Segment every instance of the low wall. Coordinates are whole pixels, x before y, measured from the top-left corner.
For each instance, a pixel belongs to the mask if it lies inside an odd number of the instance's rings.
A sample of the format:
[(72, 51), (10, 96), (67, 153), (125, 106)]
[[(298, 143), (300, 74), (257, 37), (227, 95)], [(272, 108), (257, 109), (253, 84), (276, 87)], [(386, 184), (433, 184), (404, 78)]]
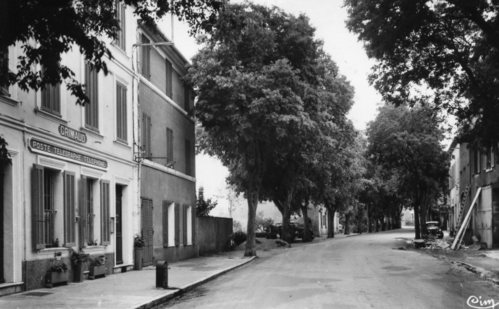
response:
[(227, 244), (233, 231), (233, 218), (209, 217), (197, 217), (196, 241), (199, 246), (199, 255), (204, 255), (219, 252), (225, 250)]

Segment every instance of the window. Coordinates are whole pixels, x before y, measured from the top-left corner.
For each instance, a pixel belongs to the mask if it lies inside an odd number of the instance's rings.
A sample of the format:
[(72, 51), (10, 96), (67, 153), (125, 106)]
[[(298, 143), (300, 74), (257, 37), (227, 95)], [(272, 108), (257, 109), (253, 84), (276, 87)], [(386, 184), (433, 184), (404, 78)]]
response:
[(183, 242), (184, 246), (191, 245), (192, 243), (192, 210), (191, 206), (187, 205), (184, 205), (183, 210), (184, 214), (183, 215)]
[[(141, 51), (141, 73), (145, 78), (149, 79), (150, 77), (150, 46), (142, 46)], [(144, 44), (148, 44), (151, 42), (150, 41), (143, 33), (141, 37), (141, 42)]]
[(116, 45), (123, 50), (125, 50), (126, 26), (126, 14), (125, 16), (126, 9), (126, 5), (122, 3), (119, 2), (121, 1), (116, 1), (115, 5), (116, 11), (116, 18), (118, 21), (120, 29), (117, 35), (115, 42)]
[(170, 230), (170, 225), (172, 225), (171, 219), (173, 219), (173, 215), (172, 217), (170, 213), (171, 213), (170, 209), (172, 208), (173, 202), (169, 201), (163, 201), (162, 205), (163, 209), (162, 225), (163, 235), (163, 247), (166, 248), (171, 244), (170, 236), (174, 236), (169, 234), (172, 232)]
[(143, 156), (146, 158), (152, 158), (151, 143), (151, 128), (152, 126), (151, 117), (145, 113), (143, 113), (142, 130), (142, 146)]
[(192, 173), (191, 151), (191, 144), (190, 140), (186, 139), (185, 142), (185, 172), (187, 175), (191, 175)]
[(90, 103), (85, 106), (85, 125), (86, 127), (94, 130), (98, 130), (98, 75), (96, 71), (92, 69), (88, 63), (87, 63), (85, 67), (85, 73), (86, 95), (90, 98)]
[(173, 147), (173, 131), (169, 128), (166, 129), (167, 149), (167, 166), (172, 167), (172, 169), (174, 164)]
[[(31, 184), (32, 194), (31, 193), (32, 240), (33, 250), (39, 250), (52, 247), (59, 247), (63, 242), (68, 243), (72, 240), (65, 231), (63, 232), (55, 229), (60, 225), (57, 224), (58, 220), (64, 220), (64, 227), (68, 226), (72, 222), (65, 216), (72, 213), (57, 205), (57, 198), (58, 194), (63, 194), (63, 192), (58, 190), (60, 187), (59, 171), (34, 164), (31, 173)], [(68, 201), (71, 201), (70, 194), (74, 191), (74, 187), (71, 187), (71, 183), (65, 181), (64, 186), (64, 207), (70, 207)], [(65, 172), (64, 178), (69, 177), (73, 175)]]
[(172, 93), (173, 75), (173, 71), (172, 64), (167, 60), (165, 60), (166, 69), (165, 67), (166, 75), (166, 95), (171, 98), (172, 98)]
[(190, 113), (190, 88), (186, 85), (184, 83), (184, 110)]
[(53, 85), (47, 84), (49, 85), (45, 85), (41, 92), (41, 109), (50, 113), (55, 114), (60, 116), (60, 84)]
[(181, 227), (182, 220), (181, 219), (182, 212), (181, 211), (181, 205), (177, 203), (175, 203), (175, 209), (174, 207), (175, 217), (175, 221), (174, 225), (175, 231), (175, 238), (174, 240), (175, 246), (179, 246), (181, 241), (181, 234), (180, 234), (182, 230)]
[(100, 187), (100, 203), (101, 211), (100, 215), (101, 221), (101, 245), (108, 245), (110, 242), (110, 182), (102, 179)]
[(474, 165), (474, 173), (477, 174), (480, 172), (480, 163), (481, 159), (480, 152), (478, 149), (474, 149), (473, 153)]
[(127, 91), (126, 87), (122, 84), (118, 82), (116, 88), (117, 92), (116, 97), (116, 105), (117, 109), (116, 114), (117, 135), (117, 139), (126, 142), (127, 140), (127, 105), (126, 101), (127, 97)]
[(488, 147), (486, 150), (485, 159), (485, 169), (491, 169), (493, 165), (493, 158), (492, 147)]
[(7, 81), (8, 71), (8, 47), (5, 47), (0, 50), (0, 77), (1, 75), (0, 82), (0, 95), (7, 96), (9, 96), (9, 89)]

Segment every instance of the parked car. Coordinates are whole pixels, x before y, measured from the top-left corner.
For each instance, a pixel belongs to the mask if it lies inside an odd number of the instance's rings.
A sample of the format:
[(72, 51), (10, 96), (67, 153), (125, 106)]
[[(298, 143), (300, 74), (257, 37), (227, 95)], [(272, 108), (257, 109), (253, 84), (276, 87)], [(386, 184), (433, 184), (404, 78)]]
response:
[[(304, 233), (304, 226), (303, 222), (299, 222), (299, 220), (295, 220), (290, 222), (290, 230), (292, 238), (291, 241), (294, 241), (295, 238), (298, 238), (303, 239)], [(278, 224), (270, 225), (267, 229), (267, 233), (266, 238), (270, 239), (281, 238), (282, 232), (282, 224), (280, 223), (276, 223)], [(310, 223), (309, 228), (310, 234), (313, 240), (314, 234), (311, 227)]]
[(437, 238), (442, 239), (443, 237), (443, 232), (440, 227), (438, 221), (428, 221), (427, 220), (425, 229), (423, 232), (423, 239), (433, 239)]

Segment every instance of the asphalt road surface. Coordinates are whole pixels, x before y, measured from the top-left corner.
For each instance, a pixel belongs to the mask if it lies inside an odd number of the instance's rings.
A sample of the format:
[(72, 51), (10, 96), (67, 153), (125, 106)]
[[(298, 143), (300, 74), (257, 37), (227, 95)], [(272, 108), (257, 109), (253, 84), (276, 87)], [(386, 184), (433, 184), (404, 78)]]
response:
[(275, 249), (270, 252), (261, 252), (262, 257), (242, 268), (222, 276), (166, 304), (163, 308), (312, 308), (470, 308), (466, 302), (470, 296), (481, 297), (482, 300), (493, 299), (499, 303), (499, 289), (489, 282), (481, 280), (478, 276), (442, 260), (414, 251), (398, 250), (414, 233), (409, 230), (392, 231), (323, 241), (318, 243), (298, 245), (289, 249)]

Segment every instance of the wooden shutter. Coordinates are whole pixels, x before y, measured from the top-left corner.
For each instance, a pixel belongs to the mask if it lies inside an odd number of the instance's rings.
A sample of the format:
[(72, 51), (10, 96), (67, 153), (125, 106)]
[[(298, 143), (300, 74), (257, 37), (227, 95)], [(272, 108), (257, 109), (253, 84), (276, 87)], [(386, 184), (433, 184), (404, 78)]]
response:
[(86, 63), (85, 68), (85, 73), (86, 95), (90, 98), (90, 103), (85, 106), (85, 125), (93, 129), (98, 129), (98, 75), (96, 71), (92, 69), (88, 63)]
[(169, 226), (168, 222), (169, 220), (168, 216), (169, 206), (173, 203), (170, 201), (163, 201), (162, 208), (163, 214), (162, 218), (163, 240), (163, 247), (166, 248), (168, 247), (168, 236)]
[(126, 94), (127, 90), (125, 86), (120, 83), (117, 83), (116, 92), (116, 103), (117, 111), (116, 109), (117, 138), (121, 140), (126, 142), (127, 138), (127, 113)]
[(80, 248), (82, 248), (85, 246), (85, 242), (87, 235), (87, 222), (88, 218), (87, 209), (88, 204), (87, 197), (88, 196), (87, 191), (87, 180), (86, 176), (81, 176), (79, 183), (79, 203), (78, 207), (79, 221), (79, 239), (78, 243)]
[(44, 240), (45, 232), (44, 198), (44, 167), (34, 164), (32, 170), (31, 176), (32, 196), (32, 242), (34, 251), (46, 248)]
[(192, 166), (191, 159), (191, 145), (190, 140), (186, 139), (185, 140), (185, 172), (187, 175), (191, 175), (192, 171), (192, 169), (191, 164)]
[(101, 180), (100, 185), (100, 199), (101, 213), (100, 211), (101, 217), (101, 244), (106, 245), (110, 244), (110, 182), (106, 180)]
[(192, 236), (191, 241), (192, 245), (196, 244), (195, 243), (196, 235), (197, 228), (196, 227), (196, 217), (195, 208), (194, 206), (190, 208), (191, 214), (191, 234)]
[(175, 218), (175, 246), (179, 246), (180, 242), (180, 230), (181, 232), (180, 225), (180, 204), (176, 203), (175, 204), (174, 208)]
[(75, 175), (73, 172), (69, 172), (65, 171), (64, 174), (64, 231), (64, 241), (66, 247), (71, 247), (75, 245), (75, 182)]
[(172, 129), (168, 128), (166, 129), (167, 139), (167, 164), (169, 164), (174, 161), (173, 154), (173, 133)]
[(184, 110), (188, 112), (189, 114), (190, 110), (190, 88), (184, 82)]
[[(142, 46), (141, 51), (142, 49), (141, 58), (141, 69), (142, 67), (141, 73), (145, 78), (149, 79), (150, 77), (150, 46)], [(150, 41), (146, 36), (142, 34), (142, 38), (141, 41), (146, 44), (150, 43)]]
[(188, 226), (187, 222), (188, 218), (187, 213), (189, 205), (183, 205), (183, 213), (182, 217), (183, 225), (182, 223), (183, 231), (183, 245), (186, 246), (187, 246), (188, 242), (187, 235)]
[(151, 158), (152, 156), (151, 133), (151, 129), (152, 125), (151, 118), (150, 116), (144, 113), (143, 112), (142, 131), (142, 145), (144, 153), (145, 158)]
[(172, 78), (173, 71), (172, 64), (167, 60), (165, 60), (165, 64), (166, 68), (165, 67), (166, 75), (166, 95), (171, 98), (172, 98), (172, 92), (173, 76)]

